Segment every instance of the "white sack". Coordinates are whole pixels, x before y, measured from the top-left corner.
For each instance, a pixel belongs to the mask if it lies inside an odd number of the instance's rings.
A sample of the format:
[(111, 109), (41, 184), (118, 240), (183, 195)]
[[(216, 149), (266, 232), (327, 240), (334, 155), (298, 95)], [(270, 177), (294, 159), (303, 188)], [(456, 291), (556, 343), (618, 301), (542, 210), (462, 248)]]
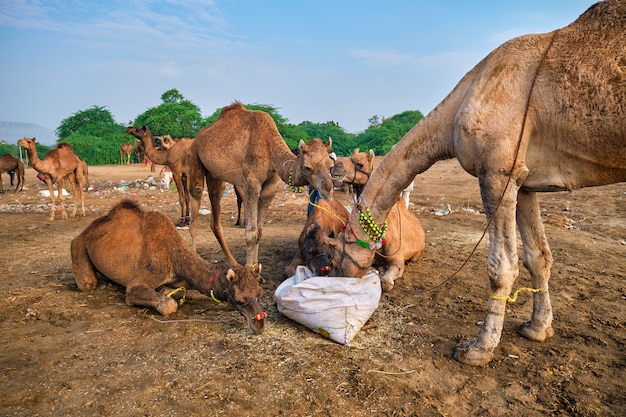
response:
[(353, 338), (367, 321), (378, 306), (381, 295), (380, 279), (376, 272), (370, 271), (363, 278), (343, 277), (326, 277), (312, 276), (312, 272), (305, 266), (298, 266), (295, 275), (285, 280), (275, 291), (274, 295), (279, 312), (325, 337), (347, 346)]

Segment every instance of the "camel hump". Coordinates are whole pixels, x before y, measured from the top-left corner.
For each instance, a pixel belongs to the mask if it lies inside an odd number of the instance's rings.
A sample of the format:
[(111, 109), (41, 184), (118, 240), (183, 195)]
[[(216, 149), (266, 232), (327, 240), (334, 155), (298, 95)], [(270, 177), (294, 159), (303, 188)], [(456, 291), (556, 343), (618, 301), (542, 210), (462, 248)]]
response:
[(62, 142), (57, 144), (57, 149), (67, 149), (72, 150), (72, 146), (71, 145), (67, 143)]
[(231, 104), (222, 108), (222, 110), (220, 116), (222, 116), (226, 113), (235, 110), (247, 110), (244, 106), (239, 100), (235, 101)]
[(139, 204), (135, 201), (128, 199), (123, 199), (111, 209), (111, 212), (120, 209), (132, 210), (137, 212), (141, 212), (142, 210)]

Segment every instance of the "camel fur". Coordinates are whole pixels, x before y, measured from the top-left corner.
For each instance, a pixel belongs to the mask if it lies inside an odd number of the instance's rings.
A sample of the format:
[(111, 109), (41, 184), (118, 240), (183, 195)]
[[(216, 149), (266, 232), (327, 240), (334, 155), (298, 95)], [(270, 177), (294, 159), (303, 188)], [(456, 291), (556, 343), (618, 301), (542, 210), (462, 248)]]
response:
[(7, 173), (10, 171), (14, 171), (17, 177), (17, 183), (13, 192), (22, 191), (24, 183), (25, 171), (25, 167), (23, 163), (18, 159), (14, 157), (9, 154), (5, 154), (0, 157), (0, 193), (4, 193), (4, 187), (2, 179), (2, 173)]
[[(95, 220), (77, 237), (71, 243), (72, 269), (79, 291), (94, 291), (98, 285), (97, 272), (126, 288), (126, 304), (152, 308), (165, 316), (178, 311), (178, 301), (165, 294), (170, 286), (190, 288), (217, 300), (229, 302), (241, 312), (251, 329), (257, 334), (261, 334), (264, 326), (264, 315), (259, 300), (263, 293), (258, 281), (257, 274), (248, 268), (233, 266), (221, 267), (208, 262), (195, 253), (181, 237), (168, 217), (161, 213), (143, 211), (135, 201), (122, 200), (106, 215)], [(163, 292), (157, 292), (164, 286)]]
[[(360, 239), (368, 239), (358, 221), (359, 215), (369, 210), (372, 220), (381, 226), (401, 192), (415, 177), (439, 160), (457, 158), (463, 168), (478, 179), (488, 224), (490, 250), (487, 262), (487, 271), (491, 284), (485, 321), (477, 337), (456, 347), (455, 358), (465, 364), (484, 365), (490, 361), (501, 337), (507, 300), (518, 274), (517, 231), (521, 236), (523, 246), (522, 259), (531, 276), (533, 292), (533, 310), (530, 320), (519, 327), (520, 334), (530, 340), (543, 341), (555, 334), (552, 325), (553, 316), (549, 293), (549, 277), (553, 260), (542, 223), (537, 192), (563, 191), (626, 181), (626, 40), (626, 0), (607, 0), (593, 5), (572, 24), (550, 33), (517, 37), (497, 48), (467, 73), (447, 97), (403, 137), (382, 161), (368, 182), (349, 220), (349, 226)], [(347, 275), (364, 274), (374, 257), (374, 251), (350, 244), (353, 240), (347, 232), (339, 237), (345, 244), (337, 245), (334, 258)]]
[(264, 222), (269, 206), (277, 191), (277, 184), (281, 179), (292, 187), (300, 187), (309, 184), (319, 191), (323, 199), (331, 199), (333, 188), (330, 172), (333, 162), (327, 153), (333, 144), (330, 138), (326, 144), (316, 137), (307, 143), (301, 141), (299, 145), (299, 155), (295, 156), (282, 138), (272, 118), (265, 112), (247, 109), (238, 101), (224, 108), (216, 121), (200, 130), (192, 145), (189, 157), (189, 186), (191, 201), (191, 218), (190, 231), (194, 250), (198, 226), (198, 214), (203, 188), (203, 179), (206, 179), (212, 211), (212, 229), (230, 265), (238, 264), (225, 242), (220, 222), (221, 209), (220, 204), (226, 182), (242, 188), (245, 217), (246, 266), (254, 267), (258, 262), (258, 251)]
[(37, 171), (43, 174), (50, 193), (51, 203), (51, 211), (49, 220), (54, 220), (56, 208), (52, 178), (56, 181), (57, 191), (57, 197), (59, 201), (60, 210), (62, 219), (68, 218), (64, 203), (64, 197), (62, 192), (66, 179), (73, 188), (72, 192), (74, 201), (73, 209), (69, 216), (72, 218), (76, 216), (78, 203), (77, 203), (80, 198), (81, 206), (80, 216), (85, 216), (83, 188), (85, 182), (83, 162), (73, 152), (71, 145), (64, 143), (57, 144), (57, 147), (52, 149), (47, 152), (43, 160), (39, 159), (36, 149), (36, 138), (23, 138), (18, 141), (18, 145), (26, 149), (31, 166)]

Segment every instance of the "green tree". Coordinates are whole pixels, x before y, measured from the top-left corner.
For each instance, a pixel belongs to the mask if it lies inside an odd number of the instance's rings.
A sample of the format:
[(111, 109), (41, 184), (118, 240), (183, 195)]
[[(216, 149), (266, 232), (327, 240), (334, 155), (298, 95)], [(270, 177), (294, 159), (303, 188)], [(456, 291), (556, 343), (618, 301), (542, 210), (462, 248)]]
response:
[(373, 118), (370, 121), (370, 126), (367, 130), (356, 137), (355, 141), (362, 150), (369, 149), (373, 149), (376, 155), (384, 155), (414, 126), (423, 118), (422, 112), (409, 110), (393, 116), (391, 118), (385, 119), (378, 125), (371, 123)]
[(124, 126), (115, 122), (115, 121), (109, 110), (104, 107), (95, 105), (87, 109), (78, 111), (71, 116), (61, 121), (60, 125), (55, 132), (58, 138), (58, 142), (64, 141), (73, 134), (89, 135), (97, 137), (104, 138), (112, 134), (124, 132)]
[(200, 108), (189, 100), (185, 99), (181, 93), (175, 89), (171, 89), (164, 92), (161, 96), (162, 104), (148, 109), (137, 117), (134, 122), (134, 126), (147, 126), (154, 135), (164, 135), (168, 134), (176, 138), (188, 137), (193, 138), (204, 125), (204, 121), (201, 115)]
[(354, 146), (354, 139), (355, 135), (347, 132), (337, 123), (333, 121), (331, 121), (324, 123), (314, 123), (309, 121), (305, 121), (297, 125), (298, 127), (307, 134), (308, 138), (318, 138), (326, 142), (330, 136), (332, 139), (332, 145), (335, 152), (338, 156), (343, 156), (350, 155)]

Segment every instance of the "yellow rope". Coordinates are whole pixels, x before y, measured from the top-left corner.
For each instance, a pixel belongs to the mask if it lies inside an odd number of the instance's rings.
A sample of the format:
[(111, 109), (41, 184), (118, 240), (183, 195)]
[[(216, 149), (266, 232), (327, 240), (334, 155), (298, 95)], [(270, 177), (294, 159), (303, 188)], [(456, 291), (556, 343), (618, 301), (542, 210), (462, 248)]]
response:
[(210, 295), (213, 300), (217, 303), (218, 303), (218, 304), (222, 302), (222, 301), (216, 298), (214, 294), (214, 292), (211, 288), (210, 293)]
[(528, 291), (534, 293), (535, 293), (548, 290), (545, 288), (539, 288), (535, 289), (535, 288), (522, 287), (517, 289), (514, 293), (512, 297), (508, 296), (503, 296), (491, 295), (490, 298), (498, 300), (504, 300), (508, 302), (512, 303), (516, 302), (518, 296), (521, 291)]
[(171, 297), (176, 294), (180, 292), (184, 293), (183, 294), (182, 298), (179, 300), (178, 301), (179, 305), (181, 305), (185, 302), (186, 298), (186, 288), (184, 287), (180, 287), (176, 289), (167, 294), (167, 297)]

